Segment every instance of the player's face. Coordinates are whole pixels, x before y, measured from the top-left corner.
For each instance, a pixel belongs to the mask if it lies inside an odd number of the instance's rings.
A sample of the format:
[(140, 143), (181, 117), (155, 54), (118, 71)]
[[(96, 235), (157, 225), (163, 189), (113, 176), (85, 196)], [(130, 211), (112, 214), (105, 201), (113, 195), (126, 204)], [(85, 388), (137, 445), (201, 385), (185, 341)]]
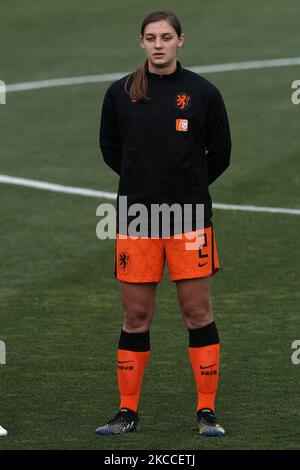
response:
[(165, 20), (155, 22), (151, 23), (146, 26), (144, 32), (144, 36), (140, 36), (140, 44), (142, 48), (144, 48), (148, 59), (154, 67), (163, 68), (171, 64), (177, 57), (177, 52), (178, 48), (182, 47), (184, 40), (184, 34), (178, 37), (174, 28)]

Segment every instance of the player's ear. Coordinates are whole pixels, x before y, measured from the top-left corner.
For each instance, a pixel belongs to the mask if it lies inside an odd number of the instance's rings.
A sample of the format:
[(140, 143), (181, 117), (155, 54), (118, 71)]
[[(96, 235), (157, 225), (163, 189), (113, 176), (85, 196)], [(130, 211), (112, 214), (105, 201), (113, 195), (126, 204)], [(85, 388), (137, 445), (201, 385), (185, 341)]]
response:
[(144, 36), (140, 35), (139, 40), (140, 46), (143, 48), (145, 48), (143, 41), (143, 37)]
[(183, 32), (179, 37), (178, 40), (178, 47), (183, 47), (185, 38), (185, 36)]

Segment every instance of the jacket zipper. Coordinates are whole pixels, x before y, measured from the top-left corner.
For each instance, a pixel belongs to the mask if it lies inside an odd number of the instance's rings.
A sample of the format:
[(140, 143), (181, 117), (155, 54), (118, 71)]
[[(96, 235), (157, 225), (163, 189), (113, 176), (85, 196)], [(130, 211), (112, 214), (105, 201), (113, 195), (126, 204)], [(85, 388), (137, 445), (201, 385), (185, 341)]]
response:
[[(154, 159), (155, 165), (155, 169), (154, 167), (155, 173), (155, 200), (159, 200), (158, 196), (159, 194), (159, 188), (158, 179), (159, 181), (158, 174), (158, 167), (157, 162), (159, 151), (159, 147), (160, 143), (158, 138), (158, 144), (156, 154), (156, 158)], [(162, 84), (163, 83), (159, 82), (159, 86), (158, 103), (158, 110), (157, 129), (157, 136), (159, 136), (159, 124), (160, 118), (161, 102), (162, 88)], [(162, 75), (160, 75), (158, 79), (162, 79)]]

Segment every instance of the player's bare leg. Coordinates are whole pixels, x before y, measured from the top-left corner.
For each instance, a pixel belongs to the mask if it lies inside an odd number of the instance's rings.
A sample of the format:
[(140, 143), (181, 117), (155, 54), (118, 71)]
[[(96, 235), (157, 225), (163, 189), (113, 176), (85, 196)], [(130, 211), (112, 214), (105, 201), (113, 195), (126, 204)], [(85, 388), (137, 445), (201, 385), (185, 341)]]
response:
[(157, 283), (127, 283), (119, 280), (119, 284), (121, 296), (121, 300), (124, 311), (124, 315), (123, 330), (127, 332), (136, 333), (144, 332), (149, 330), (155, 311), (155, 302)]
[(211, 281), (210, 277), (206, 277), (202, 278), (198, 278), (176, 281), (178, 297), (182, 316), (187, 328), (192, 329), (201, 328), (213, 322), (213, 315), (210, 291)]

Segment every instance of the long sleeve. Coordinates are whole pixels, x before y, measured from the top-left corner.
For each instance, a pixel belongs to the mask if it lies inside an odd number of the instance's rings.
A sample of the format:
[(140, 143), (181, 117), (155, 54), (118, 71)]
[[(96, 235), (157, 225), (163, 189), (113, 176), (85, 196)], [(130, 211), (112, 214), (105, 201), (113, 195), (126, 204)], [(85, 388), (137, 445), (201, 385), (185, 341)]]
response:
[(121, 141), (117, 121), (117, 115), (115, 107), (111, 97), (110, 87), (106, 93), (103, 101), (101, 117), (99, 137), (99, 143), (102, 153), (104, 160), (109, 167), (113, 170), (119, 175), (121, 171)]
[(231, 145), (231, 139), (229, 123), (224, 103), (220, 93), (216, 87), (212, 87), (210, 95), (207, 103), (205, 121), (205, 143), (207, 163), (208, 179), (208, 183), (210, 184), (216, 180), (226, 169), (230, 165)]

